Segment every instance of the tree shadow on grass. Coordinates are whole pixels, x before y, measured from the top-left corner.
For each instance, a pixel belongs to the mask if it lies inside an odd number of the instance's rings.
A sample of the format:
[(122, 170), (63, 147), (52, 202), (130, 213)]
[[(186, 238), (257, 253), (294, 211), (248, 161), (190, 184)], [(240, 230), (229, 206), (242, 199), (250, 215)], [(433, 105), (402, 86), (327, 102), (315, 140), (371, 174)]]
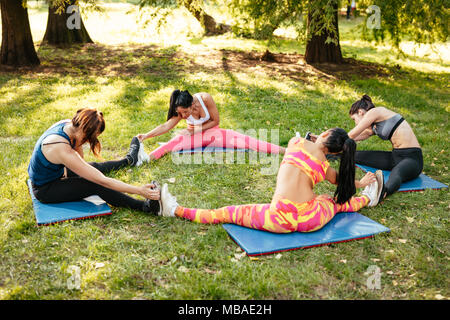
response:
[(68, 49), (59, 48), (47, 45), (40, 45), (38, 51), (41, 61), (41, 65), (34, 67), (29, 67), (15, 68), (4, 66), (0, 66), (0, 75), (26, 75), (30, 77), (53, 76), (103, 76), (107, 77), (120, 76), (134, 76), (138, 74), (161, 75), (167, 76), (173, 69), (176, 52), (175, 47), (163, 48), (152, 45), (143, 45), (111, 46), (95, 44), (74, 45)]
[(374, 63), (352, 59), (344, 59), (344, 64), (340, 65), (326, 64), (317, 64), (311, 65), (306, 63), (302, 54), (292, 53), (287, 54), (281, 53), (271, 53), (268, 55), (258, 51), (244, 51), (223, 49), (219, 50), (208, 49), (202, 50), (198, 49), (195, 56), (180, 51), (176, 54), (188, 62), (188, 72), (194, 72), (201, 70), (212, 72), (216, 72), (220, 70), (225, 72), (244, 73), (268, 76), (278, 78), (283, 77), (295, 81), (306, 83), (311, 83), (315, 81), (321, 81), (330, 82), (338, 80), (346, 80), (356, 78), (388, 77), (395, 69)]

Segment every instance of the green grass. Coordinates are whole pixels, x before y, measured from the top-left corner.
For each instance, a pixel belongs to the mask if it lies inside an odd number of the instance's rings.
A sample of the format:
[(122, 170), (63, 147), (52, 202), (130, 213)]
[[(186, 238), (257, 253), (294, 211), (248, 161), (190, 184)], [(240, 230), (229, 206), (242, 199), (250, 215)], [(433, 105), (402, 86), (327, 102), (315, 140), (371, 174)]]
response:
[[(39, 72), (0, 73), (0, 299), (374, 299), (432, 299), (450, 296), (448, 278), (448, 210), (450, 206), (447, 190), (395, 194), (378, 207), (361, 209), (361, 213), (389, 227), (392, 232), (364, 240), (284, 253), (277, 259), (274, 254), (254, 260), (244, 257), (236, 261), (237, 247), (220, 225), (202, 225), (179, 219), (151, 217), (138, 212), (114, 208), (112, 216), (37, 228), (26, 184), (28, 162), (35, 142), (45, 129), (58, 120), (71, 117), (78, 108), (86, 106), (96, 107), (104, 112), (107, 126), (101, 137), (104, 159), (117, 159), (125, 155), (132, 136), (147, 131), (165, 120), (170, 92), (176, 88), (185, 88), (192, 92), (205, 91), (212, 94), (220, 110), (222, 127), (236, 129), (279, 129), (281, 145), (285, 146), (296, 131), (319, 131), (336, 126), (350, 129), (354, 126), (347, 114), (352, 102), (365, 93), (373, 97), (375, 103), (399, 112), (412, 124), (424, 151), (424, 173), (449, 185), (448, 166), (449, 62), (425, 56), (398, 58), (392, 51), (355, 39), (351, 31), (358, 22), (344, 22), (342, 34), (343, 49), (346, 56), (377, 63), (399, 64), (402, 69), (388, 68), (386, 76), (380, 77), (355, 74), (348, 80), (325, 81), (313, 74), (307, 83), (287, 76), (270, 76), (244, 69), (237, 72), (200, 65), (192, 66), (192, 48), (207, 50), (227, 49), (264, 51), (268, 43), (225, 36), (206, 38), (195, 36), (176, 45), (160, 43), (155, 46), (145, 46), (128, 43), (113, 46), (108, 43), (64, 50), (40, 46), (39, 51), (43, 66)], [(125, 169), (112, 173), (112, 177), (137, 185), (156, 179), (162, 182), (176, 178), (169, 188), (183, 206), (213, 208), (233, 204), (270, 202), (277, 176), (260, 174), (264, 164), (209, 164), (175, 165), (170, 154), (156, 162), (137, 168)], [(371, 265), (377, 265), (382, 271), (381, 290), (368, 290), (366, 270)], [(78, 266), (81, 270), (81, 290), (68, 290), (69, 266)], [(360, 144), (359, 148), (389, 150), (389, 143), (373, 138)], [(277, 39), (286, 52), (303, 52), (300, 46), (290, 39)], [(146, 151), (154, 149), (159, 141), (168, 141), (168, 134), (145, 142)], [(333, 193), (333, 187), (325, 182), (316, 188), (317, 193)], [(31, 19), (41, 12), (30, 10)], [(90, 153), (86, 160), (95, 160)]]

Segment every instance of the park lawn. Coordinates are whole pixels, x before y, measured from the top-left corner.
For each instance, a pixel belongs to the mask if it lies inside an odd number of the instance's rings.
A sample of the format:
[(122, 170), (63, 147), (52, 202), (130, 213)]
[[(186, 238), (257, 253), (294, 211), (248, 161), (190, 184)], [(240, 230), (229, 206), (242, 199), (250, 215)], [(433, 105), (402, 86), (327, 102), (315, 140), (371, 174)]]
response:
[[(209, 92), (214, 98), (221, 114), (221, 127), (247, 130), (278, 129), (279, 143), (284, 146), (296, 132), (318, 132), (338, 125), (348, 130), (354, 126), (347, 113), (352, 103), (364, 93), (370, 94), (376, 104), (400, 112), (413, 127), (424, 150), (424, 173), (448, 185), (449, 101), (448, 94), (449, 62), (425, 56), (400, 58), (393, 51), (354, 38), (352, 31), (357, 23), (344, 21), (342, 25), (342, 46), (346, 57), (363, 60), (370, 73), (340, 70), (332, 73), (327, 66), (314, 68), (296, 63), (271, 63), (254, 60), (255, 52), (263, 52), (268, 43), (232, 37), (228, 35), (206, 38), (196, 36), (179, 43), (135, 43), (113, 44), (96, 39), (97, 44), (63, 50), (44, 46), (38, 46), (42, 65), (36, 71), (0, 72), (0, 299), (441, 299), (450, 297), (448, 281), (448, 212), (450, 205), (447, 190), (395, 194), (376, 207), (363, 209), (359, 212), (390, 228), (391, 232), (368, 239), (260, 257), (256, 260), (241, 256), (238, 248), (220, 225), (202, 225), (179, 219), (161, 218), (114, 207), (111, 216), (37, 228), (26, 184), (28, 162), (35, 142), (45, 129), (58, 120), (72, 117), (78, 108), (90, 106), (103, 110), (107, 125), (101, 137), (103, 159), (123, 158), (133, 135), (147, 131), (165, 120), (170, 93), (177, 88)], [(175, 177), (169, 188), (181, 205), (188, 207), (213, 208), (234, 204), (271, 202), (277, 176), (261, 174), (267, 164), (250, 162), (243, 163), (175, 165), (170, 154), (155, 162), (115, 172), (109, 175), (138, 186), (155, 179), (163, 183)], [(381, 290), (367, 289), (367, 270), (373, 264), (381, 269)], [(268, 45), (271, 50), (282, 47), (291, 55), (303, 51), (291, 40), (279, 38)], [(81, 269), (81, 289), (67, 289), (71, 265)], [(359, 148), (389, 150), (389, 143), (373, 138), (359, 144)], [(146, 151), (156, 148), (158, 141), (167, 141), (173, 135), (168, 134), (145, 142)], [(334, 188), (325, 182), (316, 188), (317, 193), (334, 193)], [(246, 66), (236, 59), (242, 51), (250, 54)], [(30, 10), (31, 18), (45, 14), (45, 9)], [(86, 160), (96, 160), (89, 153)]]

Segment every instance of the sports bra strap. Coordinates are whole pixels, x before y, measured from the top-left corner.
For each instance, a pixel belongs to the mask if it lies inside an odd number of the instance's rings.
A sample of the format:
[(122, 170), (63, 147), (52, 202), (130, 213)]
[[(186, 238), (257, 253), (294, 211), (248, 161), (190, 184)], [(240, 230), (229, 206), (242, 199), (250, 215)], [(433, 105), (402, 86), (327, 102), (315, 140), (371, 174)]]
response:
[(194, 94), (194, 96), (196, 96), (199, 101), (205, 112), (205, 117), (203, 118), (209, 117), (209, 113), (207, 108), (202, 99), (200, 94), (196, 93), (198, 94)]
[(41, 144), (44, 146), (45, 145), (51, 145), (61, 143), (71, 145), (71, 144), (67, 142), (59, 141), (60, 142), (55, 142), (45, 143)]

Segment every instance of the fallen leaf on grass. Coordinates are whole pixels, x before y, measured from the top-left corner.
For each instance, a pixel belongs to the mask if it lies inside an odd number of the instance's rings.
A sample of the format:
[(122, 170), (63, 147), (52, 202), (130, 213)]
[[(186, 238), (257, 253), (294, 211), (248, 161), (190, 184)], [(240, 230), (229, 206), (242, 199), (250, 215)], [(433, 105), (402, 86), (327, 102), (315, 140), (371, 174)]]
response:
[(399, 242), (403, 244), (404, 244), (408, 241), (405, 239), (398, 239)]
[(176, 179), (177, 178), (169, 178), (167, 181), (170, 183), (175, 183)]
[(174, 263), (178, 260), (177, 256), (173, 257), (170, 261), (169, 264), (173, 264)]
[(282, 254), (277, 254), (275, 257), (275, 259), (279, 260), (282, 256)]
[(178, 271), (185, 273), (189, 272), (189, 269), (183, 266), (180, 266), (178, 269)]
[(346, 259), (342, 259), (341, 261), (340, 259), (340, 262), (346, 264), (347, 262), (347, 260)]
[(406, 217), (406, 219), (408, 222), (409, 223), (413, 223), (414, 222), (414, 218), (408, 217)]
[(250, 260), (255, 261), (259, 260), (259, 258), (251, 256), (249, 256)]
[(374, 262), (378, 262), (382, 260), (375, 258), (370, 259)]
[(244, 252), (243, 252), (239, 254), (234, 254), (234, 257), (238, 260), (239, 260), (247, 254)]
[(221, 272), (221, 270), (217, 271), (206, 268), (205, 267), (204, 271), (209, 274), (220, 274)]
[(100, 263), (95, 263), (95, 269), (103, 268), (105, 265), (104, 263), (98, 262)]
[(441, 300), (445, 299), (445, 297), (439, 294), (436, 294), (435, 297), (437, 300)]

